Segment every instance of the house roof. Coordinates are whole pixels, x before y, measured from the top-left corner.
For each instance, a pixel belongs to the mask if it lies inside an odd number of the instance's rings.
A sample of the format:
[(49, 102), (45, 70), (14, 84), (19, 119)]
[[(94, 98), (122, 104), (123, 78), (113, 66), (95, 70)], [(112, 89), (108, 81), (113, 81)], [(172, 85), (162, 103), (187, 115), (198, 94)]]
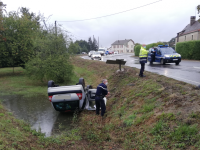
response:
[[(192, 32), (194, 32), (200, 30), (200, 22), (199, 21), (195, 21), (194, 24), (191, 25), (189, 24), (180, 32), (179, 33), (181, 33), (180, 35), (188, 34)], [(182, 33), (181, 32), (182, 32)]]
[(127, 39), (123, 40), (118, 40), (116, 41), (112, 44), (110, 45), (124, 45), (128, 43), (130, 41), (134, 42), (133, 43), (135, 42), (131, 39)]

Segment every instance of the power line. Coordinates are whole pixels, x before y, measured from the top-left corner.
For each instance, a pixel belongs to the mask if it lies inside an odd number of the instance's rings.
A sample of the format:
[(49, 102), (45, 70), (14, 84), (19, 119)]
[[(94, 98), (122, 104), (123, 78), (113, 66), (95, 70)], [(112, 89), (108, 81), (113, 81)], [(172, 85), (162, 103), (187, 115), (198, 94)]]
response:
[(134, 10), (140, 8), (154, 4), (159, 2), (163, 0), (159, 0), (145, 5), (144, 5), (134, 8), (120, 12), (108, 15), (98, 17), (86, 19), (80, 20), (64, 21), (57, 21), (60, 22), (72, 22), (85, 21), (90, 20), (97, 19), (105, 17), (107, 17), (115, 15), (122, 13), (123, 13)]

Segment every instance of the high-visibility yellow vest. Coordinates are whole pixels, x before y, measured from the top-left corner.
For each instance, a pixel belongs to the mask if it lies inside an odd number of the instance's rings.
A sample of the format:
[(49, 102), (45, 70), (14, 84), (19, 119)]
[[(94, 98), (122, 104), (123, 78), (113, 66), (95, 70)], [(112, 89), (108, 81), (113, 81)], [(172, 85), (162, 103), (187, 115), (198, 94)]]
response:
[(139, 55), (139, 57), (147, 57), (148, 52), (145, 48), (141, 47)]

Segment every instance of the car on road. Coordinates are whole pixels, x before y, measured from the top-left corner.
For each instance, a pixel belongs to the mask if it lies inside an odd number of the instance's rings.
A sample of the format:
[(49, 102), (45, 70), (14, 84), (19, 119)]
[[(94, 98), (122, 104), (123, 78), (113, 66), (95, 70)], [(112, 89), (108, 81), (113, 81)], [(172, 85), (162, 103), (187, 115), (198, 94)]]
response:
[(107, 50), (103, 48), (99, 48), (98, 51), (102, 56), (104, 56), (106, 51)]
[(181, 55), (178, 53), (172, 48), (167, 45), (159, 45), (156, 47), (154, 47), (155, 53), (155, 60), (150, 60), (152, 59), (151, 57), (152, 53), (151, 52), (152, 48), (149, 49), (148, 57), (148, 61), (151, 63), (155, 62), (159, 62), (164, 65), (166, 63), (175, 63), (176, 65), (180, 65), (179, 64), (181, 61)]
[(88, 54), (86, 52), (82, 52), (82, 54)]
[(102, 58), (101, 54), (98, 52), (93, 52), (91, 56), (91, 59), (94, 60), (101, 60)]
[(92, 53), (96, 52), (94, 51), (90, 51), (88, 54), (89, 57), (91, 57)]
[(114, 54), (118, 54), (118, 51), (115, 51)]
[[(69, 112), (80, 111), (84, 109), (89, 110), (96, 110), (95, 100), (96, 92), (97, 89), (93, 89), (91, 85), (87, 85), (89, 86), (85, 87), (85, 82), (83, 78), (80, 78), (78, 83), (76, 85), (64, 86), (55, 85), (53, 80), (48, 81), (48, 92), (49, 100), (56, 111), (63, 112)], [(105, 103), (106, 105), (106, 98), (104, 98)]]
[(109, 55), (109, 51), (107, 51), (106, 50), (105, 55)]

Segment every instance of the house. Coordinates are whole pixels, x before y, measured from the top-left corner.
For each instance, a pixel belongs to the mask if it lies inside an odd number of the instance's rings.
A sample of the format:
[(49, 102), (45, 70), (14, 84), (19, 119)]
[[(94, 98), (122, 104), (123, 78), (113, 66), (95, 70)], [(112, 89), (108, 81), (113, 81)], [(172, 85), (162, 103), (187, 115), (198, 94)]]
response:
[(182, 42), (196, 40), (200, 40), (200, 22), (198, 21), (196, 21), (196, 17), (195, 16), (191, 16), (190, 19), (190, 24), (187, 25), (182, 31), (177, 33), (177, 36), (175, 41), (177, 42), (175, 43)]
[(119, 40), (115, 41), (112, 45), (111, 43), (111, 50), (115, 52), (122, 53), (131, 53), (132, 52), (133, 53), (134, 52), (134, 48), (135, 44), (133, 40), (131, 39), (127, 39), (123, 40)]

